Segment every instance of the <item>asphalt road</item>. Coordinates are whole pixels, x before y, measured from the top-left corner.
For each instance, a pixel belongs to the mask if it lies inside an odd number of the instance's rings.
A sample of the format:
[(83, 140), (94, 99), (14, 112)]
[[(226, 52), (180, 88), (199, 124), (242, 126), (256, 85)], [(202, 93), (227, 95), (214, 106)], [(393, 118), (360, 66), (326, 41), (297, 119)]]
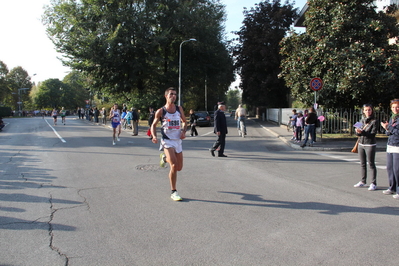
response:
[(378, 178), (378, 191), (369, 191), (365, 188), (356, 189), (352, 186), (359, 181), (360, 171), (356, 154), (347, 153), (294, 150), (254, 122), (247, 121), (248, 137), (244, 139), (238, 137), (233, 118), (229, 118), (229, 132), (225, 152), (228, 158), (213, 158), (208, 151), (215, 139), (212, 128), (207, 127), (199, 128), (199, 137), (189, 137), (183, 142), (184, 166), (178, 177), (178, 190), (184, 201), (174, 203), (170, 198), (168, 175), (169, 168), (160, 168), (158, 145), (152, 144), (145, 135), (146, 129), (142, 128), (139, 135), (134, 137), (128, 132), (123, 132), (120, 143), (113, 147), (111, 129), (68, 117), (66, 125), (53, 126), (50, 118), (4, 119), (8, 126), (0, 134), (0, 265), (276, 265), (395, 265), (399, 235), (398, 228), (399, 201), (382, 194), (387, 185), (384, 152), (377, 152)]

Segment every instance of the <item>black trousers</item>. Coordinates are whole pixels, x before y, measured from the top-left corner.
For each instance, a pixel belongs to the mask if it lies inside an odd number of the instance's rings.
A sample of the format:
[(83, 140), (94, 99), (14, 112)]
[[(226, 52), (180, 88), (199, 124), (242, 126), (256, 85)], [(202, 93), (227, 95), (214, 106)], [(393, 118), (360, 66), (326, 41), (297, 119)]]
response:
[(215, 143), (213, 145), (212, 150), (215, 150), (219, 148), (219, 150), (218, 155), (222, 155), (224, 154), (225, 144), (226, 134), (220, 134), (217, 139)]
[(399, 153), (388, 153), (387, 151), (387, 170), (389, 182), (389, 189), (394, 192), (398, 193), (399, 172)]
[(371, 182), (375, 185), (377, 185), (376, 179), (377, 175), (377, 169), (375, 163), (376, 146), (367, 146), (359, 145), (358, 148), (358, 152), (360, 160), (362, 181), (365, 185), (367, 181), (367, 162), (368, 162), (371, 172), (372, 176), (371, 177)]
[(193, 136), (193, 135), (198, 136), (198, 133), (196, 129), (196, 126), (192, 125), (191, 125), (191, 130), (190, 135)]

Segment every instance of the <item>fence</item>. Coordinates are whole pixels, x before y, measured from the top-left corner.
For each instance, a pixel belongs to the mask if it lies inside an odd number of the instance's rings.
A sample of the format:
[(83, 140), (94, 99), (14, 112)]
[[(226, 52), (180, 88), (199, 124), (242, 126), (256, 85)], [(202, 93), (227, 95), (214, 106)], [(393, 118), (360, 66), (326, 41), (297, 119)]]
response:
[[(362, 119), (362, 109), (318, 109), (317, 112), (318, 116), (324, 116), (325, 120), (321, 124), (321, 128), (317, 129), (319, 133), (337, 134), (345, 134), (354, 135), (354, 129), (353, 124)], [(293, 108), (269, 108), (264, 115), (266, 120), (275, 122), (279, 124), (287, 125), (289, 123)], [(386, 110), (375, 110), (374, 113), (375, 117), (380, 121), (387, 121), (389, 117), (389, 112)], [(379, 132), (383, 134), (384, 129), (380, 126)], [(301, 109), (297, 109), (298, 112)]]

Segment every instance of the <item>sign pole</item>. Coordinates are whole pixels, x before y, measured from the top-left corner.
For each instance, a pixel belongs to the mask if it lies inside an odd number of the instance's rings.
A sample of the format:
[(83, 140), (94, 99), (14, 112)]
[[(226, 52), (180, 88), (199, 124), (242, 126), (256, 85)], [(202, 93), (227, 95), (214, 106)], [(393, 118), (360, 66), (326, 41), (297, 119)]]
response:
[(314, 91), (314, 104), (315, 106), (317, 102), (316, 98), (317, 100), (317, 95), (316, 97), (317, 93), (317, 91)]
[[(321, 90), (323, 86), (323, 81), (319, 78), (313, 78), (312, 80), (311, 78), (310, 85), (311, 88), (314, 92), (314, 109), (317, 109), (318, 105), (317, 104), (317, 91)], [(322, 139), (322, 125), (320, 122), (321, 126), (321, 132), (320, 136)]]

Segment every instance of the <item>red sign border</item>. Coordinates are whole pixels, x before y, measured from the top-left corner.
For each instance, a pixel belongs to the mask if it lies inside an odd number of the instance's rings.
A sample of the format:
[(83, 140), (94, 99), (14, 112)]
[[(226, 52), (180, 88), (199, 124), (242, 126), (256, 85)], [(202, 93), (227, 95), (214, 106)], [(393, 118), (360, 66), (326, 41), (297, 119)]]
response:
[[(318, 78), (312, 78), (312, 80), (310, 82), (310, 87), (313, 91), (317, 91), (321, 90), (324, 84), (323, 83), (322, 79)], [(319, 89), (315, 89), (312, 85), (312, 82), (316, 80), (319, 80), (321, 84), (321, 85)]]

